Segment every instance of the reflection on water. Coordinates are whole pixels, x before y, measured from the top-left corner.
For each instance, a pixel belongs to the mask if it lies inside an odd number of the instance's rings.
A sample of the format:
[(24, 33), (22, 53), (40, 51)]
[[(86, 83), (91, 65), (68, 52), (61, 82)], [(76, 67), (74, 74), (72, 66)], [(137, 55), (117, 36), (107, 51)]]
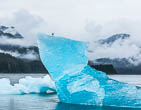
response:
[(126, 108), (110, 107), (101, 107), (91, 106), (79, 105), (75, 105), (62, 103), (58, 103), (55, 110), (140, 110), (140, 109)]
[(139, 110), (141, 109), (125, 108), (108, 107), (97, 107), (93, 106), (77, 105), (61, 103), (59, 102), (56, 94), (52, 94), (48, 95), (44, 94), (37, 95), (39, 94), (31, 94), (26, 95), (1, 95), (0, 98), (0, 110)]
[[(59, 101), (56, 94), (28, 94), (26, 95), (0, 95), (0, 110), (141, 110), (141, 109), (125, 108), (107, 107), (97, 107), (93, 106), (77, 105), (61, 103)], [(26, 76), (38, 77), (42, 77), (46, 74), (12, 74), (0, 74), (0, 78), (9, 78), (11, 80), (11, 84), (19, 83), (18, 82), (18, 80)], [(134, 77), (134, 81), (133, 79), (132, 81), (133, 84), (133, 80), (135, 84), (141, 84), (140, 80), (141, 76), (140, 75), (140, 79), (138, 75), (137, 79), (136, 77)], [(119, 75), (120, 76), (110, 76), (116, 79), (117, 78), (121, 80), (124, 77)], [(130, 79), (130, 77), (128, 77), (128, 80), (126, 76), (126, 82), (131, 82), (130, 80), (132, 79), (133, 75)], [(124, 78), (123, 82), (125, 80)]]
[(58, 102), (57, 96), (56, 94), (46, 95), (31, 94), (31, 95), (29, 94), (27, 95), (1, 95), (0, 98), (0, 110), (53, 110), (55, 109)]

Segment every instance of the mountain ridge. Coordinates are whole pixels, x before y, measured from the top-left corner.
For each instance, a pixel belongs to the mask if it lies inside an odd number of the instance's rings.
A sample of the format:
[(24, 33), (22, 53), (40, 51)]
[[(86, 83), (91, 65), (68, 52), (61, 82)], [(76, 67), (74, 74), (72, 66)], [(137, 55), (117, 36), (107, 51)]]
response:
[(23, 36), (14, 28), (16, 27), (10, 26), (12, 27), (0, 26), (0, 36), (7, 37), (8, 38), (19, 39), (23, 39)]
[(130, 38), (130, 34), (126, 34), (122, 33), (120, 34), (116, 34), (111, 36), (106, 39), (102, 39), (97, 41), (98, 43), (103, 44), (107, 44), (111, 45), (116, 41), (120, 39), (123, 40)]
[[(0, 39), (4, 40), (7, 43), (2, 42), (1, 44), (0, 42), (0, 49), (1, 53), (7, 53), (15, 56), (16, 57), (21, 58), (27, 60), (27, 59), (30, 60), (39, 60), (39, 54), (38, 47), (33, 45), (27, 46), (26, 44), (25, 46), (20, 44), (19, 42), (19, 44), (9, 43), (11, 40), (15, 40), (16, 43), (16, 40), (20, 41), (21, 43), (24, 42), (24, 37), (15, 29), (16, 28), (12, 26), (10, 27), (2, 26), (1, 24), (0, 29)], [(30, 52), (30, 56), (34, 58), (32, 59), (26, 57)], [(3, 38), (5, 39), (2, 39)]]
[[(25, 62), (22, 64), (27, 65), (30, 67), (29, 62), (33, 62), (31, 63), (33, 66), (35, 62), (36, 66), (38, 62), (41, 67), (39, 68), (43, 68), (44, 67), (40, 65), (41, 63), (39, 55), (39, 52), (38, 47), (33, 45), (29, 46), (20, 45), (14, 44), (0, 44), (0, 54), (5, 54), (1, 56), (3, 56), (6, 55), (5, 59), (7, 59), (12, 58), (9, 56), (15, 57), (14, 58), (16, 63), (14, 64), (18, 66), (18, 61), (21, 62)], [(91, 61), (88, 62), (94, 62), (90, 64), (91, 66), (104, 72), (106, 72), (112, 74), (116, 73), (119, 74), (132, 74), (134, 73), (139, 74), (139, 71), (141, 74), (141, 70), (140, 68), (141, 64), (140, 64), (136, 66), (131, 63), (128, 59), (124, 58), (116, 58), (112, 59), (108, 58), (98, 58), (98, 59)], [(5, 37), (3, 38), (10, 39), (15, 39), (24, 40), (24, 37), (13, 27), (0, 26), (0, 38)], [(115, 42), (120, 39), (122, 42), (122, 40), (126, 40), (130, 38), (130, 35), (128, 34), (123, 33), (119, 34), (116, 34), (111, 36), (106, 39), (102, 39), (96, 42), (99, 43), (101, 45), (105, 45), (105, 44), (110, 46), (111, 45)], [(5, 67), (7, 67), (6, 65), (11, 65), (11, 63), (9, 64), (8, 60)], [(31, 71), (32, 70), (34, 72), (32, 69), (29, 69), (30, 73)], [(0, 66), (2, 66), (3, 68), (2, 62)], [(44, 71), (45, 70), (41, 70), (40, 72)], [(7, 55), (8, 53), (10, 56)], [(1, 60), (2, 58), (2, 57), (0, 58)], [(107, 68), (107, 70), (104, 69)], [(16, 35), (19, 34), (18, 36)], [(14, 62), (13, 59), (12, 61)], [(34, 56), (34, 60), (33, 58)], [(37, 66), (36, 68), (38, 68)], [(26, 67), (25, 68), (26, 70)]]

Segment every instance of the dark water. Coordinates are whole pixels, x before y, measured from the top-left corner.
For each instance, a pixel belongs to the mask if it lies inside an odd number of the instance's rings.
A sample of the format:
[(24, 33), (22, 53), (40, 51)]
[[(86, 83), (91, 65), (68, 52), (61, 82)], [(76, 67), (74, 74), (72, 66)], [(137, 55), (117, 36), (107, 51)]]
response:
[[(56, 94), (27, 94), (25, 95), (0, 95), (0, 110), (141, 110), (141, 109), (127, 108), (109, 107), (98, 107), (92, 106), (76, 105), (61, 103), (59, 101)], [(24, 77), (27, 76), (38, 77), (42, 77), (45, 75), (41, 74), (11, 74), (13, 75), (7, 74), (0, 74), (0, 78), (8, 78), (10, 79), (12, 84), (17, 83), (19, 79)]]

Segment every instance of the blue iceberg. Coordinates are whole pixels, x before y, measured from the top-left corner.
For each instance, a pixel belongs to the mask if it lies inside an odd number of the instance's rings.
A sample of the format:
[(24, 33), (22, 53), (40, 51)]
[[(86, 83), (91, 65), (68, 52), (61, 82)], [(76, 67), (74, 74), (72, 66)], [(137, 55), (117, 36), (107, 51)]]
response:
[(88, 43), (86, 42), (77, 41), (57, 36), (51, 36), (44, 34), (39, 33), (38, 38), (38, 43), (40, 55), (42, 61), (45, 67), (46, 67), (55, 83), (57, 94), (61, 102), (75, 104), (93, 105), (102, 106), (110, 106), (131, 107), (141, 107), (141, 90), (140, 88), (130, 84), (125, 83), (110, 79), (105, 73), (92, 68), (88, 65), (88, 59), (85, 55), (88, 47)]

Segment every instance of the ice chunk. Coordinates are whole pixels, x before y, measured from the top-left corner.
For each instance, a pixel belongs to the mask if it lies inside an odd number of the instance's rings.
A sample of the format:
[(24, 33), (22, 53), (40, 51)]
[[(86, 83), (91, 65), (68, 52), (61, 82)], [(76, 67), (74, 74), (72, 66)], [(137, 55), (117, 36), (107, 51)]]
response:
[(18, 84), (15, 84), (13, 87), (10, 83), (10, 80), (5, 78), (1, 79), (0, 80), (0, 94), (23, 94), (38, 93), (43, 93), (52, 92), (56, 92), (54, 82), (50, 79), (49, 75), (47, 75), (43, 78), (33, 78), (29, 76), (24, 78), (20, 79)]
[(141, 107), (141, 89), (133, 85), (129, 85), (129, 84), (116, 81), (109, 78), (108, 77), (105, 73), (96, 70), (87, 65), (88, 61), (88, 59), (85, 54), (86, 51), (88, 46), (88, 43), (72, 40), (66, 38), (55, 36), (51, 36), (44, 34), (39, 33), (38, 37), (38, 41), (40, 56), (43, 63), (48, 70), (52, 77), (55, 82), (55, 84), (58, 96), (61, 102), (76, 104), (95, 105), (102, 106), (100, 105), (107, 106), (137, 107)]

